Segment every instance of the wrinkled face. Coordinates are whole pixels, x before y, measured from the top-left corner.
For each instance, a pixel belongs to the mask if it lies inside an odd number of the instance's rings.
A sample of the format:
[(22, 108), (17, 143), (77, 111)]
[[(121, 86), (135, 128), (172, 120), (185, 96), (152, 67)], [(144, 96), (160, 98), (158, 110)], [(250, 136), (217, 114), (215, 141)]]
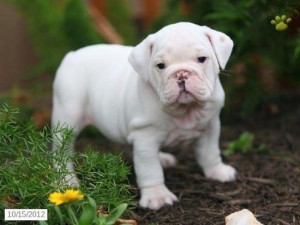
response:
[(153, 44), (152, 53), (149, 66), (150, 74), (149, 81), (155, 88), (162, 102), (167, 105), (176, 104), (187, 104), (195, 102), (203, 102), (207, 101), (213, 92), (215, 80), (218, 73), (219, 72), (216, 58), (212, 49), (208, 44), (200, 41), (200, 38), (196, 39), (193, 35), (186, 33), (174, 35), (170, 33), (165, 35), (160, 41)]
[(189, 23), (179, 23), (166, 27), (155, 34), (151, 35), (135, 48), (129, 57), (129, 61), (136, 71), (143, 77), (146, 82), (149, 82), (156, 91), (161, 101), (165, 105), (183, 104), (202, 103), (207, 102), (214, 90), (215, 82), (219, 72), (219, 67), (224, 67), (228, 59), (232, 49), (232, 42), (229, 37), (222, 33), (210, 29), (206, 27), (202, 27)]

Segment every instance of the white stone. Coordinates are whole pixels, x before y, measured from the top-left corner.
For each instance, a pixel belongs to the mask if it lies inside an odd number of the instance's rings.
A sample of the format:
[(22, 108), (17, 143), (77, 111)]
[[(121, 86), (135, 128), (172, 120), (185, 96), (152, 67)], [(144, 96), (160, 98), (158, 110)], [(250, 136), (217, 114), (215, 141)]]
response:
[(248, 209), (245, 209), (238, 211), (231, 214), (226, 217), (225, 218), (226, 225), (264, 225), (257, 221), (257, 220), (251, 211), (247, 210)]

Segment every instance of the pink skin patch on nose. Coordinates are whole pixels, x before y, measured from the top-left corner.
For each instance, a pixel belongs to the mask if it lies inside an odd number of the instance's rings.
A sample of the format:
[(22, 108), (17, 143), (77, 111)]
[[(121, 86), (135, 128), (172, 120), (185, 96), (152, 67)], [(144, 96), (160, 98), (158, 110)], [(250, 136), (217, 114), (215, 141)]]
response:
[(191, 75), (190, 72), (184, 70), (180, 70), (182, 71), (179, 71), (176, 73), (176, 77), (179, 79), (186, 79)]
[(202, 79), (192, 72), (185, 70), (180, 70), (176, 72), (170, 77), (163, 91), (163, 95), (166, 102), (171, 104), (177, 102), (183, 104), (188, 104), (197, 101), (206, 101), (210, 94), (210, 88), (208, 87), (210, 85), (204, 76)]

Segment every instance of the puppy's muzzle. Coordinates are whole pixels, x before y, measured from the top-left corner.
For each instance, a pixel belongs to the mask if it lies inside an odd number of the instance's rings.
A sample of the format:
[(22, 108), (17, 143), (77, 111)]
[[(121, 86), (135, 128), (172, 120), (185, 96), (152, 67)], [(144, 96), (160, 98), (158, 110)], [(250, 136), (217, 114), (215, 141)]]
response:
[(191, 75), (192, 74), (188, 71), (185, 70), (181, 70), (176, 73), (177, 80), (178, 78), (177, 82), (179, 86), (179, 87), (182, 91), (186, 92), (186, 89), (185, 84), (186, 80), (188, 80)]

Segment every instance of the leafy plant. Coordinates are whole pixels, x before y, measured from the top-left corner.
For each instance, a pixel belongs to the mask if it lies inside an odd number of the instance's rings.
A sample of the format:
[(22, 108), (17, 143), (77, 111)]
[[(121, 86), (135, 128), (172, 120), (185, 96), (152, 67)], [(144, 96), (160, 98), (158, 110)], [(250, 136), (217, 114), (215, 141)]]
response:
[(127, 204), (121, 204), (119, 205), (108, 213), (104, 213), (103, 211), (99, 211), (97, 214), (96, 202), (92, 198), (88, 196), (88, 202), (84, 205), (83, 210), (78, 222), (78, 225), (114, 225), (127, 208)]
[[(78, 190), (68, 189), (64, 192), (55, 192), (50, 194), (49, 200), (53, 205), (59, 219), (59, 223), (62, 225), (67, 221), (69, 221), (71, 225), (113, 225), (117, 221), (127, 208), (127, 204), (121, 204), (115, 208), (109, 213), (106, 213), (102, 211), (97, 211), (97, 205), (94, 199), (89, 196), (85, 196)], [(40, 222), (41, 225), (48, 225), (48, 222)]]
[[(227, 155), (231, 155), (237, 152), (246, 153), (250, 153), (248, 152), (254, 151), (254, 140), (255, 138), (254, 134), (245, 131), (245, 132), (242, 133), (239, 138), (229, 143), (227, 147), (224, 152), (226, 156)], [(260, 151), (265, 151), (266, 149), (265, 145), (262, 144), (258, 146), (257, 150)]]
[[(64, 55), (68, 52), (89, 45), (102, 43), (106, 43), (105, 39), (100, 35), (98, 34), (93, 26), (92, 20), (87, 10), (86, 2), (81, 0), (42, 0), (31, 0), (30, 2), (26, 0), (6, 0), (6, 1), (15, 5), (22, 13), (29, 31), (30, 36), (33, 42), (36, 54), (40, 57), (40, 62), (34, 70), (34, 74), (40, 75), (41, 72), (49, 72), (53, 73), (57, 68)], [(127, 44), (133, 44), (136, 38), (134, 27), (131, 22), (128, 4), (124, 1), (113, 1), (111, 0), (106, 2), (107, 16), (124, 39)]]
[(130, 172), (130, 167), (121, 159), (121, 155), (105, 154), (100, 154), (99, 152), (88, 150), (82, 153), (76, 154), (73, 160), (75, 165), (76, 171), (80, 180), (82, 190), (95, 198), (99, 202), (105, 205), (110, 209), (120, 204), (120, 203), (129, 202), (130, 198), (130, 192), (129, 194), (130, 186), (124, 182), (127, 182), (127, 177)]
[[(63, 128), (37, 130), (31, 121), (19, 121), (18, 117), (20, 113), (18, 109), (9, 107), (5, 103), (0, 110), (0, 218), (4, 218), (4, 208), (16, 208), (20, 209), (27, 208), (31, 209), (48, 208), (49, 210), (48, 224), (57, 224), (58, 218), (53, 207), (49, 207), (47, 198), (54, 190), (58, 191), (65, 190), (67, 187), (63, 179), (68, 173), (66, 162), (69, 160), (75, 161), (75, 165), (78, 169), (77, 174), (81, 179), (81, 190), (94, 198), (97, 203), (105, 206), (111, 209), (123, 203), (129, 203), (133, 197), (129, 194), (130, 187), (127, 181), (127, 176), (130, 170), (129, 166), (122, 161), (120, 155), (104, 154), (90, 151), (72, 156), (66, 152), (66, 148), (68, 148), (73, 131)], [(63, 134), (62, 145), (54, 154), (49, 150), (52, 140), (52, 136), (59, 133)], [(59, 171), (54, 166), (54, 161), (59, 163)]]
[(116, 29), (117, 31), (124, 40), (124, 44), (134, 45), (137, 44), (137, 34), (132, 18), (130, 6), (127, 1), (105, 0), (106, 8), (107, 18)]
[(225, 151), (225, 154), (228, 155), (234, 154), (236, 152), (240, 151), (244, 153), (248, 152), (253, 149), (254, 134), (247, 132), (243, 132), (238, 139), (229, 143)]
[(39, 75), (42, 72), (54, 72), (57, 68), (64, 55), (69, 51), (76, 50), (81, 47), (92, 44), (104, 42), (103, 38), (100, 37), (92, 27), (91, 20), (87, 12), (84, 1), (78, 0), (65, 0), (61, 1), (45, 0), (41, 1), (37, 0), (32, 0), (29, 2), (26, 0), (6, 0), (9, 2), (17, 6), (23, 14), (26, 23), (35, 49), (35, 51), (40, 58), (40, 62), (35, 69), (34, 73)]

